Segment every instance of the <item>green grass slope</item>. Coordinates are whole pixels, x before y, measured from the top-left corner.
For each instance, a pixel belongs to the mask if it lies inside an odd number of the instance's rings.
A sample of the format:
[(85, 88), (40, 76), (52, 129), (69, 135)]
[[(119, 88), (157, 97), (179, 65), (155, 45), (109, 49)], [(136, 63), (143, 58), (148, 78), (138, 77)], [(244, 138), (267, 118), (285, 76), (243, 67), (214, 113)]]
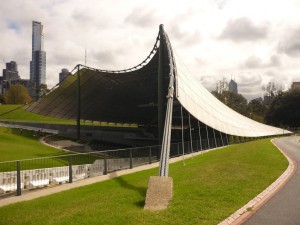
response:
[[(3, 121), (9, 121), (28, 122), (43, 123), (60, 124), (75, 125), (77, 121), (73, 120), (68, 120), (55, 118), (41, 115), (28, 112), (25, 109), (26, 106), (18, 105), (9, 105), (3, 104), (5, 105), (0, 105), (0, 122)], [(103, 126), (116, 127), (125, 127), (136, 128), (138, 124), (130, 124), (112, 123), (108, 122), (90, 121), (81, 120), (81, 125)]]
[(21, 135), (20, 130), (0, 127), (0, 162), (24, 159), (43, 157), (65, 154), (67, 152), (46, 146), (39, 142), (39, 138), (33, 131), (29, 131), (23, 130)]
[(245, 204), (269, 185), (287, 168), (288, 162), (281, 153), (267, 140), (260, 140), (231, 146), (204, 154), (187, 160), (185, 167), (181, 162), (170, 165), (170, 175), (174, 180), (174, 196), (167, 210), (159, 211), (147, 211), (143, 209), (149, 177), (158, 173), (157, 168), (120, 177), (107, 181), (79, 188), (26, 202), (0, 207), (0, 224), (23, 224), (62, 224), (66, 225), (75, 224), (81, 225), (88, 224), (183, 224), (217, 224)]
[(18, 105), (0, 105), (0, 121), (10, 121), (31, 122), (47, 123), (66, 124), (75, 124), (75, 120), (66, 120), (49, 117), (40, 115), (25, 111), (26, 106)]

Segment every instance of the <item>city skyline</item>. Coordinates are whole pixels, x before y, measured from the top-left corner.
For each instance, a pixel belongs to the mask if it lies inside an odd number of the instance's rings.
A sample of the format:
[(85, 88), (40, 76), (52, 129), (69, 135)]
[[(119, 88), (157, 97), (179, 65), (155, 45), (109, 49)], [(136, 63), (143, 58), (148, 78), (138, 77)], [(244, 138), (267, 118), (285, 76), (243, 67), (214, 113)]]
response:
[(193, 1), (178, 2), (168, 1), (132, 1), (128, 2), (116, 1), (112, 2), (100, 1), (92, 1), (85, 5), (85, 1), (77, 0), (51, 1), (45, 0), (37, 2), (29, 0), (24, 3), (13, 0), (1, 6), (0, 30), (2, 34), (0, 38), (1, 57), (8, 61), (14, 61), (18, 62), (21, 78), (29, 79), (29, 71), (31, 30), (30, 23), (34, 20), (42, 22), (45, 27), (45, 49), (47, 53), (47, 83), (50, 87), (58, 83), (58, 75), (62, 68), (67, 68), (71, 71), (77, 63), (85, 64), (85, 48), (87, 52), (87, 66), (104, 69), (125, 69), (136, 65), (144, 59), (152, 48), (158, 31), (159, 24), (164, 24), (172, 42), (173, 48), (194, 76), (209, 90), (215, 89), (217, 81), (226, 78), (234, 77), (239, 86), (239, 92), (249, 100), (263, 95), (262, 86), (271, 81), (282, 84), (284, 89), (289, 88), (292, 82), (300, 81), (300, 70), (298, 63), (300, 56), (299, 40), (300, 28), (297, 22), (300, 18), (300, 4), (296, 0), (280, 1), (212, 0), (199, 2)]

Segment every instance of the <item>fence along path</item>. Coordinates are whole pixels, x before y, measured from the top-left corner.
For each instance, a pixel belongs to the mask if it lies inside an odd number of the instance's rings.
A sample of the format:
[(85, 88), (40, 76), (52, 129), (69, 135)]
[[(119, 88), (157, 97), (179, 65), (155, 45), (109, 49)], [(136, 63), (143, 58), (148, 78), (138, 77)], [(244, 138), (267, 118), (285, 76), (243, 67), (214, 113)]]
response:
[[(140, 165), (151, 164), (159, 161), (160, 146), (147, 146), (149, 147), (144, 147), (124, 149), (85, 153), (71, 154), (60, 156), (41, 158), (25, 160), (5, 162), (0, 162), (0, 197), (9, 194), (15, 194), (19, 196), (25, 191), (45, 187), (66, 183), (71, 183), (74, 181), (97, 176), (105, 175), (112, 172), (127, 169), (131, 169)], [(203, 139), (201, 140), (202, 146), (199, 141), (179, 143), (175, 143), (171, 145), (170, 157), (172, 158), (186, 154), (207, 149), (208, 149), (208, 145), (202, 144), (209, 141)], [(217, 148), (229, 144), (218, 140), (214, 146), (209, 146), (212, 148)]]

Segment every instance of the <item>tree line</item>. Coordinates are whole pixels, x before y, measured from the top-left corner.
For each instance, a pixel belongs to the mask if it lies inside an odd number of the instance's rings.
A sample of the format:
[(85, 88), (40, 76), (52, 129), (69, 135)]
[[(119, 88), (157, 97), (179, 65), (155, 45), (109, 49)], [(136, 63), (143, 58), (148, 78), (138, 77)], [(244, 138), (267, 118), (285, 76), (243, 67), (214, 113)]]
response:
[[(6, 91), (4, 95), (0, 95), (0, 103), (3, 104), (27, 104), (29, 103), (33, 100), (29, 93), (28, 88), (21, 84), (14, 84), (10, 85), (8, 90)], [(35, 90), (35, 94), (33, 98), (37, 99), (41, 96), (49, 91), (46, 84), (42, 84)]]
[(254, 99), (248, 102), (247, 102), (246, 98), (239, 94), (232, 93), (227, 90), (216, 90), (211, 93), (216, 97), (222, 102), (229, 107), (243, 115), (248, 117), (259, 122), (278, 127), (287, 128), (295, 128), (300, 127), (300, 89), (291, 89), (287, 91), (282, 91), (280, 87), (273, 82), (269, 82), (264, 88), (265, 92), (265, 97), (264, 101), (258, 99)]

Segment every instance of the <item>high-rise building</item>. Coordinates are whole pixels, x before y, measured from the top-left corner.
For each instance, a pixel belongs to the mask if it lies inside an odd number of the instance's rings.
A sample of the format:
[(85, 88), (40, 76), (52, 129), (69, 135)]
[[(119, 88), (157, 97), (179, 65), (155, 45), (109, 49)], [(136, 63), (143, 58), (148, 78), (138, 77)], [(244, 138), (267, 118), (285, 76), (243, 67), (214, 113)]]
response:
[(291, 86), (291, 89), (300, 89), (300, 82), (293, 82)]
[(59, 83), (60, 83), (65, 79), (71, 74), (68, 69), (65, 69), (65, 68), (61, 70), (61, 73), (59, 73)]
[(6, 63), (6, 69), (3, 69), (3, 80), (8, 81), (19, 80), (20, 78), (18, 71), (18, 67), (16, 62), (14, 61), (10, 61), (12, 62)]
[(233, 80), (231, 79), (228, 85), (228, 89), (230, 93), (231, 92), (237, 94), (238, 94), (238, 92), (237, 83)]
[(30, 62), (30, 80), (34, 83), (36, 88), (37, 88), (42, 84), (46, 84), (46, 53), (44, 50), (44, 39), (43, 26), (41, 22), (33, 21), (32, 24), (32, 59)]

